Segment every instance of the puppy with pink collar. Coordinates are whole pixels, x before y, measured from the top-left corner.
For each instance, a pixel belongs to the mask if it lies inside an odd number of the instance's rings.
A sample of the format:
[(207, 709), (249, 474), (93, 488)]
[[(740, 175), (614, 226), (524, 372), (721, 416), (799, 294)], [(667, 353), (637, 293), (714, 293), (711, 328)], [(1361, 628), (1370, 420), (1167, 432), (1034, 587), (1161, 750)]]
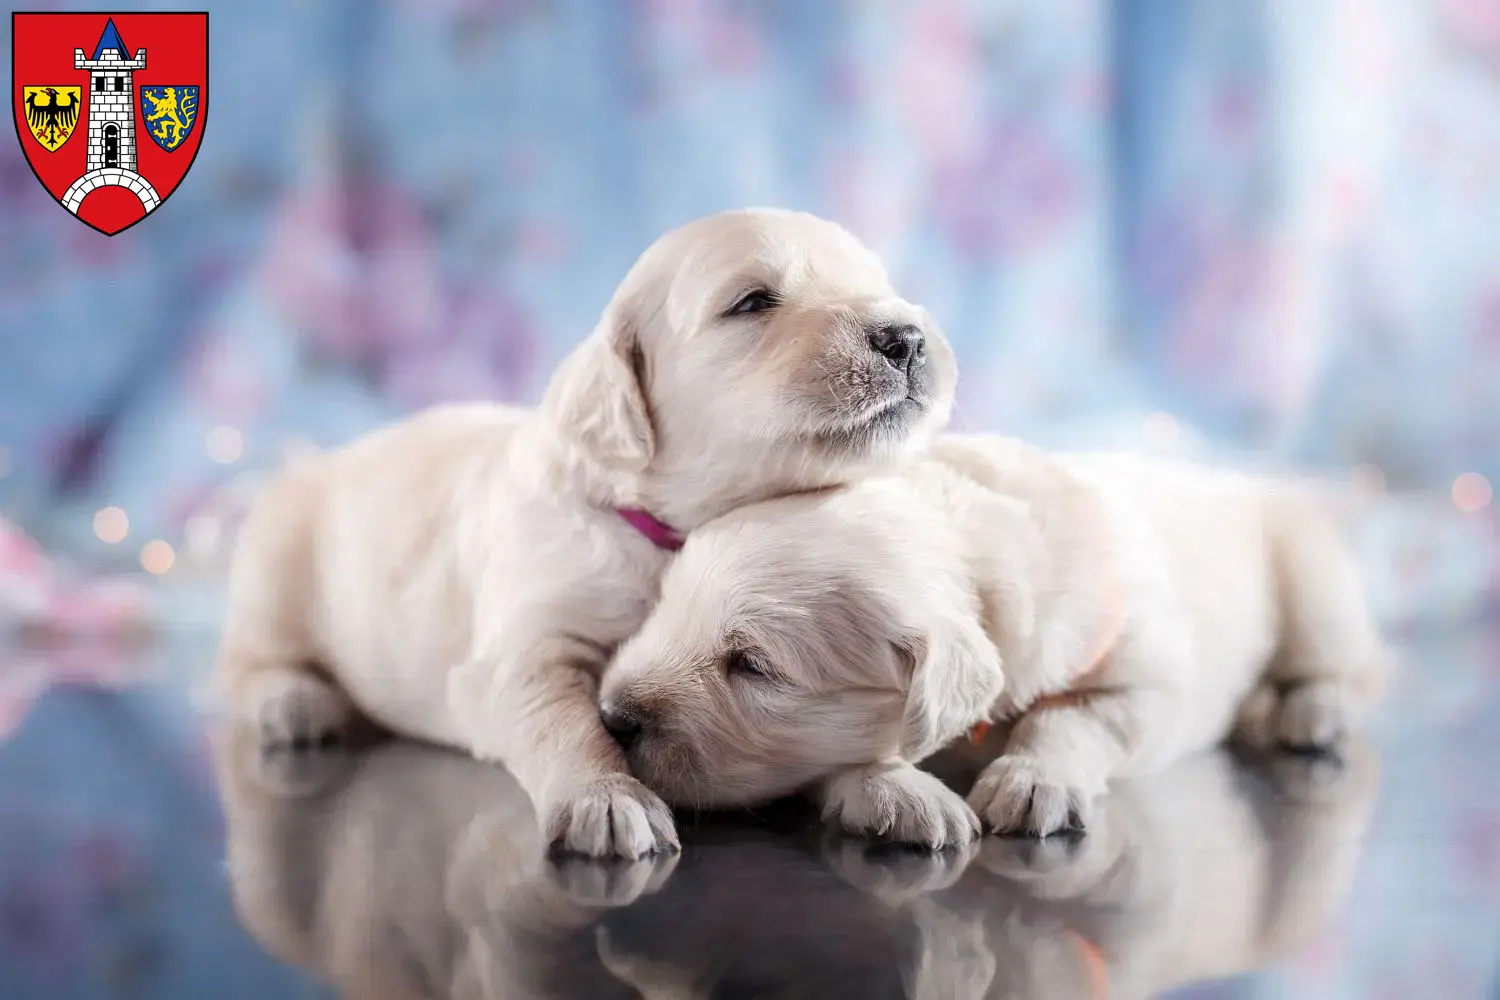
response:
[(893, 466), (922, 447), (947, 420), (957, 374), (952, 351), (926, 313), (897, 296), (878, 257), (843, 228), (806, 214), (771, 210), (730, 212), (692, 222), (653, 243), (625, 277), (592, 333), (561, 365), (536, 412), (481, 405), (441, 408), (381, 431), (284, 475), (261, 495), (241, 530), (217, 675), (232, 707), (273, 743), (318, 740), (360, 715), (402, 734), (452, 746), (508, 767), (533, 799), (547, 841), (582, 854), (633, 858), (678, 844), (672, 815), (661, 799), (629, 774), (619, 745), (601, 728), (596, 682), (614, 648), (640, 626), (683, 533), (737, 506), (792, 492), (834, 486)]

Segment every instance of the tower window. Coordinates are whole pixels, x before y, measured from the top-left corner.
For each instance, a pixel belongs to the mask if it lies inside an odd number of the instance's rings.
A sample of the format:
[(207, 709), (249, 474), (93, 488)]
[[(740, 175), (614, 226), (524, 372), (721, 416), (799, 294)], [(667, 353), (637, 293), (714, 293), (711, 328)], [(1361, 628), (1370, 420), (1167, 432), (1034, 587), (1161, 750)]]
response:
[(111, 90), (118, 92), (123, 91), (123, 77), (118, 76), (114, 76), (110, 78), (111, 80)]
[(104, 77), (96, 74), (93, 78), (93, 90), (96, 92), (102, 92), (104, 89)]

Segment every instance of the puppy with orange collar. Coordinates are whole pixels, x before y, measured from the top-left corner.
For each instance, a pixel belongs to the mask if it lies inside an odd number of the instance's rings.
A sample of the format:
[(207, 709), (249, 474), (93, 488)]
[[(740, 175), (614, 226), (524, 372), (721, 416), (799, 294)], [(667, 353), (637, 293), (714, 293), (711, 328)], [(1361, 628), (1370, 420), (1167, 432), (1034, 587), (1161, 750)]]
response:
[[(936, 849), (965, 842), (981, 828), (1043, 836), (1086, 825), (1090, 804), (1116, 776), (1153, 770), (1237, 732), (1250, 743), (1307, 748), (1336, 744), (1382, 689), (1390, 658), (1366, 607), (1352, 559), (1319, 506), (1296, 485), (1138, 456), (1054, 456), (1003, 438), (951, 436), (900, 474), (742, 508), (695, 531), (663, 580), (661, 598), (643, 627), (622, 647), (601, 684), (603, 723), (622, 745), (632, 772), (671, 803), (702, 805), (751, 804), (808, 788), (845, 829)], [(983, 769), (966, 802), (915, 764), (955, 740), (991, 727), (1001, 754)]]

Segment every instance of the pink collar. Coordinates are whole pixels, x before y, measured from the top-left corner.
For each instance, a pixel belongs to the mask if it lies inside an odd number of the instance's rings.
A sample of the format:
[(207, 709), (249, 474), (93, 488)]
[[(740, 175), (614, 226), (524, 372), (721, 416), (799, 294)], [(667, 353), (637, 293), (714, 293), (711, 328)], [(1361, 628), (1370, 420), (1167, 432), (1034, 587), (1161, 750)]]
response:
[(643, 509), (621, 507), (614, 509), (622, 518), (659, 548), (670, 551), (680, 550), (684, 543), (684, 535)]

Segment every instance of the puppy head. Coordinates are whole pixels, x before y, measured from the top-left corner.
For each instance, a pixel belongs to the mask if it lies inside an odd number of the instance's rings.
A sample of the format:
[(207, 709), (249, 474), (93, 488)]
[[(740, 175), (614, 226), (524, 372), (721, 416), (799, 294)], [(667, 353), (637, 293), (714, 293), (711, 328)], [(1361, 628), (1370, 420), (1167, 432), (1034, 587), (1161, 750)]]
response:
[(744, 210), (707, 217), (664, 235), (642, 255), (620, 286), (593, 333), (564, 364), (549, 388), (542, 410), (584, 457), (608, 472), (693, 485), (738, 502), (777, 492), (841, 481), (856, 469), (890, 460), (945, 424), (952, 402), (957, 369), (945, 336), (924, 312), (896, 295), (878, 258), (845, 229), (808, 214), (771, 210)]
[(893, 481), (867, 481), (847, 490), (787, 498), (743, 508), (696, 531), (665, 575), (660, 601), (642, 628), (621, 648), (602, 682), (601, 701), (605, 725), (624, 746), (633, 773), (673, 803), (698, 805), (752, 804), (785, 795), (839, 768), (899, 755), (918, 761), (985, 715), (1003, 683), (997, 651), (980, 626), (978, 605), (938, 518), (913, 510)]

